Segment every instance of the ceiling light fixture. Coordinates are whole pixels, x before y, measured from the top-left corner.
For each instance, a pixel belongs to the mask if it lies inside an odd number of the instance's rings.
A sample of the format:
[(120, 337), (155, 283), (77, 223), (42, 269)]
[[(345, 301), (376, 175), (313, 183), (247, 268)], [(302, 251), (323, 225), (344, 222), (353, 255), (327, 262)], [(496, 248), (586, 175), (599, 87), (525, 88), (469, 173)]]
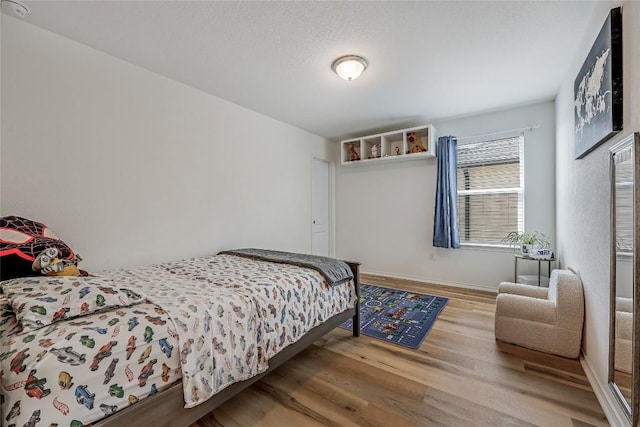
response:
[(340, 77), (345, 80), (351, 81), (352, 80), (358, 78), (367, 67), (367, 61), (362, 57), (355, 55), (346, 55), (335, 60), (332, 65), (333, 71)]
[(11, 11), (19, 18), (23, 18), (27, 16), (30, 12), (29, 7), (20, 0), (0, 0), (0, 4), (9, 6)]

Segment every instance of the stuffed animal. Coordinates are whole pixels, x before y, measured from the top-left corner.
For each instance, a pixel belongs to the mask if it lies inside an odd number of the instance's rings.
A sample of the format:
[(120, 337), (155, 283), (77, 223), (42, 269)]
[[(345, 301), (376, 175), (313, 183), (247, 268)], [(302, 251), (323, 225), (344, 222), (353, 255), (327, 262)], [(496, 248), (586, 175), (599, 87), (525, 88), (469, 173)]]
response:
[(57, 257), (64, 260), (71, 260), (74, 256), (74, 251), (63, 241), (46, 225), (26, 218), (15, 216), (0, 217), (0, 280), (39, 275), (40, 271), (35, 272), (32, 268), (35, 258), (48, 248), (55, 248), (59, 251)]
[(356, 161), (360, 160), (360, 157), (358, 153), (355, 149), (354, 144), (350, 144), (349, 148), (350, 150), (350, 161)]
[(376, 158), (380, 157), (380, 145), (376, 144), (371, 147), (371, 152), (372, 158)]
[(427, 149), (423, 146), (415, 132), (411, 132), (407, 133), (407, 140), (410, 145), (410, 149), (409, 149), (408, 153), (418, 153), (427, 151)]
[(82, 260), (76, 253), (71, 259), (65, 260), (58, 258), (59, 254), (58, 248), (51, 247), (46, 249), (37, 256), (32, 265), (32, 270), (45, 275), (54, 276), (81, 276), (81, 271), (77, 268), (77, 263)]

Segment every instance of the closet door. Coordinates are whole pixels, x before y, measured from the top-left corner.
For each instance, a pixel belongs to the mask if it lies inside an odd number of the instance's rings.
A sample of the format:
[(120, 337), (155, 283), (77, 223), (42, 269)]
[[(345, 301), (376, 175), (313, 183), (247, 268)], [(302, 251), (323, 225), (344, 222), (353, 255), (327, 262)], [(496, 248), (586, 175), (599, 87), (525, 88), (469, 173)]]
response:
[(329, 213), (330, 205), (330, 167), (329, 163), (323, 160), (314, 158), (312, 162), (312, 244), (311, 251), (313, 255), (329, 256), (330, 226), (330, 217)]

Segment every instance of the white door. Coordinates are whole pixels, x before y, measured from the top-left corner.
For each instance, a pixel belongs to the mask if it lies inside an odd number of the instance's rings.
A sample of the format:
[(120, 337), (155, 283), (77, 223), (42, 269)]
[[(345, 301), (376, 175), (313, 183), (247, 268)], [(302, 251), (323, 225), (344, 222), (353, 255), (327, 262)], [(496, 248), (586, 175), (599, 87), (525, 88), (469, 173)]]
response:
[(329, 172), (330, 166), (328, 162), (314, 158), (312, 169), (312, 255), (329, 256), (329, 192), (330, 177)]

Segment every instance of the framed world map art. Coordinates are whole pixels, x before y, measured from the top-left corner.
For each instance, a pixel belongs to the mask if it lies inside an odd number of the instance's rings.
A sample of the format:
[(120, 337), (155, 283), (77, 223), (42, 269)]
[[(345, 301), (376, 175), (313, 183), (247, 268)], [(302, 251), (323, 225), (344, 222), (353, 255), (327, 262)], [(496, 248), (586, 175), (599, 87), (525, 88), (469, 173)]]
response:
[(574, 109), (575, 123), (574, 127), (576, 159), (581, 159), (598, 146), (618, 132), (623, 128), (622, 98), (623, 94), (622, 61), (622, 12), (620, 7), (611, 10), (576, 78), (574, 84)]

